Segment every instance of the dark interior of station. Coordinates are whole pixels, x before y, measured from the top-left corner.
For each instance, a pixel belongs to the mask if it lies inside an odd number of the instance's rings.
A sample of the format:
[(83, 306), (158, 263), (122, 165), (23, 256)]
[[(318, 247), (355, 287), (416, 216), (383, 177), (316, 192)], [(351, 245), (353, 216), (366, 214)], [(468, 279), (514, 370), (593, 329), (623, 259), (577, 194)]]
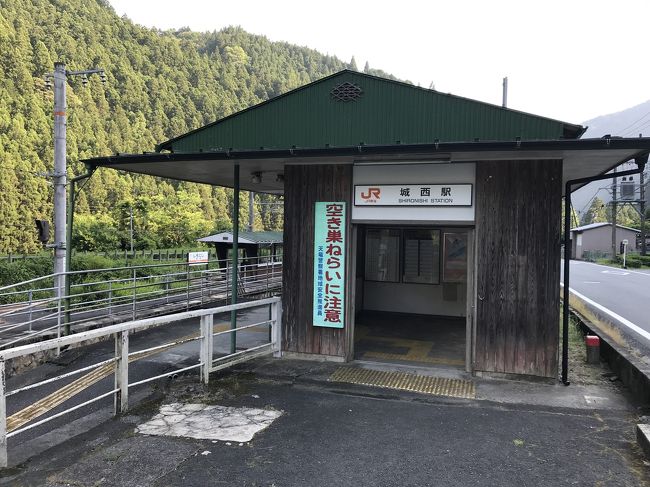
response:
[(467, 230), (462, 228), (358, 225), (357, 229), (354, 349), (354, 359), (359, 360), (425, 366), (443, 366), (464, 368), (466, 355)]

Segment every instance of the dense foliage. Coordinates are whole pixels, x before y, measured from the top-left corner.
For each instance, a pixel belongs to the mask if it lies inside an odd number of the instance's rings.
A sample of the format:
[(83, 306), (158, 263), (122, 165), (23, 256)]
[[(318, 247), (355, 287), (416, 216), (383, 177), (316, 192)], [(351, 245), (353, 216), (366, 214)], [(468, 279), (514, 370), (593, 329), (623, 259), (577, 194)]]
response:
[[(591, 203), (587, 209), (583, 214), (579, 225), (585, 225), (595, 223), (612, 222), (612, 205), (606, 203), (598, 197), (594, 197)], [(636, 204), (629, 203), (625, 203), (619, 200), (617, 207), (616, 217), (618, 225), (627, 226), (633, 228), (640, 228), (640, 215)], [(650, 211), (646, 213), (646, 218), (650, 217)]]
[[(52, 111), (54, 94), (44, 86), (43, 76), (53, 70), (53, 61), (65, 61), (69, 70), (101, 67), (109, 74), (106, 86), (93, 76), (85, 88), (77, 78), (68, 83), (68, 145), (69, 177), (84, 172), (80, 160), (92, 156), (153, 150), (155, 144), (351, 65), (306, 48), (271, 41), (234, 27), (211, 33), (149, 30), (117, 15), (107, 2), (100, 0), (0, 0), (0, 209), (0, 253), (37, 251), (39, 247), (34, 226), (34, 218), (52, 219), (52, 187), (45, 174), (53, 171)], [(99, 170), (79, 193), (73, 245), (79, 250), (104, 250), (128, 246), (132, 208), (136, 248), (179, 246), (207, 233), (230, 227), (229, 209), (232, 205), (232, 193), (225, 189), (122, 173), (112, 170)], [(269, 196), (257, 196), (256, 228), (277, 229), (282, 227), (282, 213)], [(247, 194), (242, 194), (240, 218), (243, 226), (248, 220)], [(381, 75), (386, 73), (365, 67), (368, 72)]]

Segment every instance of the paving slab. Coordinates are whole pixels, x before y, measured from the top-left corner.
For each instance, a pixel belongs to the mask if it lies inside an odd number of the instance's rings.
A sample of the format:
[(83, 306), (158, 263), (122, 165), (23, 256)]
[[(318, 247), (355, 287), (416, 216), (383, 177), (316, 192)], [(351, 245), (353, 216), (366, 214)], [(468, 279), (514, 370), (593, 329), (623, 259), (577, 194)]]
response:
[(147, 435), (184, 437), (189, 438), (241, 442), (248, 442), (252, 440), (255, 434), (270, 426), (283, 412), (275, 410), (245, 407), (240, 408), (192, 403), (186, 404), (176, 403), (162, 405), (159, 412), (150, 420), (136, 427), (136, 433)]

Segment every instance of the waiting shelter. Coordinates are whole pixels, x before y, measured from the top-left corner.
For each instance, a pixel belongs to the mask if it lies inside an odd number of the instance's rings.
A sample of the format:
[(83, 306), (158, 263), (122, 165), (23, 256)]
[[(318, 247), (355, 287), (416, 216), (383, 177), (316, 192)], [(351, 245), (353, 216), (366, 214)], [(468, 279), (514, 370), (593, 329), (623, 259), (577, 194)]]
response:
[[(99, 157), (86, 161), (89, 165), (284, 196), (282, 350), (286, 356), (344, 361), (366, 360), (439, 365), (462, 368), (474, 374), (530, 376), (556, 379), (558, 375), (560, 316), (560, 271), (562, 196), (570, 202), (570, 191), (624, 162), (634, 159), (642, 169), (650, 152), (650, 138), (581, 139), (584, 127), (382, 78), (344, 70), (159, 144), (154, 153)], [(563, 355), (562, 378), (566, 380), (566, 359)]]
[[(238, 249), (243, 250), (245, 260), (257, 261), (262, 257), (266, 257), (269, 261), (273, 262), (281, 260), (281, 251), (283, 239), (282, 232), (262, 231), (238, 231)], [(199, 242), (214, 246), (216, 251), (218, 260), (225, 261), (233, 247), (233, 242), (234, 236), (232, 231), (226, 231), (196, 239)]]

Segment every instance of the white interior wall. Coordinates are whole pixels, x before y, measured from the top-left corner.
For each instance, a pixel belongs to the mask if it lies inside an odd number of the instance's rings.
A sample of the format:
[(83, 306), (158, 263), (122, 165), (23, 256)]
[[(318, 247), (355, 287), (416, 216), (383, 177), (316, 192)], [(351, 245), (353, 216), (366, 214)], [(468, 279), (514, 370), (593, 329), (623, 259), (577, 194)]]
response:
[[(395, 283), (364, 281), (363, 286), (363, 309), (368, 310), (407, 313), (449, 316), (466, 316), (466, 283), (452, 283), (435, 285), (425, 284)], [(444, 300), (444, 286), (455, 287), (455, 300)], [(448, 289), (448, 294), (453, 294), (453, 289)]]

